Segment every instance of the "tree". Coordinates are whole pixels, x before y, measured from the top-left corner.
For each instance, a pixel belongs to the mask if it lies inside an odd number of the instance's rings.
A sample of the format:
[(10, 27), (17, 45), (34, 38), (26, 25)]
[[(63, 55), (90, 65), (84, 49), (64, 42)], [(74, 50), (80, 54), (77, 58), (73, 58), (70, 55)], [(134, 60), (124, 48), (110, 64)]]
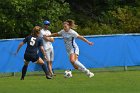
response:
[(0, 38), (11, 38), (20, 37), (20, 38), (28, 35), (31, 31), (34, 25), (39, 25), (41, 26), (43, 21), (46, 20), (50, 20), (52, 24), (51, 29), (54, 30), (55, 26), (55, 25), (60, 24), (61, 21), (60, 21), (59, 17), (63, 16), (71, 11), (69, 9), (69, 4), (65, 2), (62, 1), (64, 0), (5, 0), (4, 2), (1, 0), (0, 3), (0, 19), (1, 31), (6, 35), (1, 35)]
[(110, 12), (113, 16), (114, 17), (116, 18), (118, 25), (117, 24), (118, 29), (123, 30), (124, 33), (133, 33), (140, 32), (139, 30), (140, 28), (140, 18), (139, 20), (140, 14), (139, 9), (133, 8), (131, 8), (127, 6), (123, 7), (125, 8), (117, 8), (117, 10), (116, 11), (112, 11)]

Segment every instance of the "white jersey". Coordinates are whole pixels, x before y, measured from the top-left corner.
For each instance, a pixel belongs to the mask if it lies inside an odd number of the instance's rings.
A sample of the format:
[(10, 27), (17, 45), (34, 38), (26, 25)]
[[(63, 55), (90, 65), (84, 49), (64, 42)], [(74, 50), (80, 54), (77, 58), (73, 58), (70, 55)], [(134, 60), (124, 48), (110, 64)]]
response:
[(59, 32), (57, 33), (60, 35), (64, 38), (64, 42), (66, 47), (66, 49), (68, 53), (69, 54), (74, 53), (78, 55), (79, 55), (79, 50), (78, 46), (75, 41), (75, 37), (76, 39), (79, 34), (75, 31), (71, 29), (67, 32), (66, 32), (63, 30), (62, 30)]
[[(45, 50), (52, 48), (53, 48), (52, 43), (48, 41), (45, 41), (43, 38), (43, 45)], [(40, 37), (44, 38), (42, 37), (45, 35), (51, 35), (51, 32), (48, 30), (42, 29), (40, 32)]]

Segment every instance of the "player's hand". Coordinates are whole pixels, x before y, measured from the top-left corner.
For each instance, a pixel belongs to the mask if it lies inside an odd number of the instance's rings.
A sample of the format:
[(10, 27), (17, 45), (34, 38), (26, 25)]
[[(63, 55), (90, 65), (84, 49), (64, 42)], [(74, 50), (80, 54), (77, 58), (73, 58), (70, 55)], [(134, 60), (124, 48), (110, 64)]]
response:
[(94, 43), (92, 42), (88, 42), (88, 44), (92, 46)]

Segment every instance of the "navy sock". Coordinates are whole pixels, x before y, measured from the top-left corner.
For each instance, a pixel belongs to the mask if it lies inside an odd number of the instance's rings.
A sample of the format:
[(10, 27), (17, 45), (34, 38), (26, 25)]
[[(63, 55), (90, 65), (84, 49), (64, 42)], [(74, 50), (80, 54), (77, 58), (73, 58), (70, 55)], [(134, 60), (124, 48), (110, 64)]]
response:
[(22, 74), (21, 78), (24, 79), (25, 75), (26, 75), (27, 69), (28, 66), (24, 65), (22, 69)]
[(43, 63), (42, 68), (46, 75), (48, 75), (48, 73), (47, 68), (45, 64), (44, 65)]

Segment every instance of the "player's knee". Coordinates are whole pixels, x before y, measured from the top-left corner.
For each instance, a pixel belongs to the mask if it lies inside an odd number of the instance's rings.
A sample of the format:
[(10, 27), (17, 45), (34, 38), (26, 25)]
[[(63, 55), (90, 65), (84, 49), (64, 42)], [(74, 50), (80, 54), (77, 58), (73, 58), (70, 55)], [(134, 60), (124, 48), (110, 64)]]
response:
[(71, 63), (74, 64), (76, 60), (74, 59), (70, 59)]
[(43, 65), (45, 63), (43, 62), (38, 62), (38, 64)]
[(40, 58), (39, 58), (36, 63), (42, 65), (44, 64), (44, 61)]

